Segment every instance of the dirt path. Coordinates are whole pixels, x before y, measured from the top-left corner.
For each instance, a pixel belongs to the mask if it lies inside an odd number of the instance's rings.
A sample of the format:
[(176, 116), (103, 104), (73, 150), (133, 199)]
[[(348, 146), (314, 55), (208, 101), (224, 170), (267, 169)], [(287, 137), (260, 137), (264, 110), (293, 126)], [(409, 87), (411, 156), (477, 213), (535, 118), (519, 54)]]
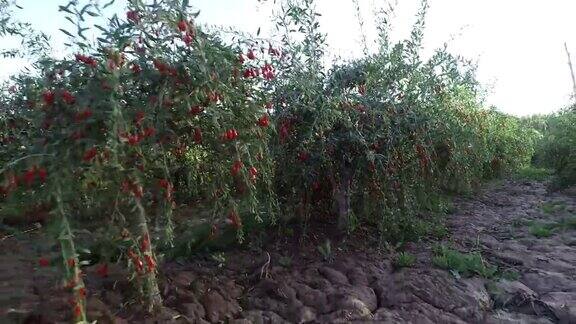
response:
[[(465, 278), (461, 273), (439, 269), (434, 263), (438, 242), (423, 242), (407, 245), (407, 251), (416, 257), (415, 265), (395, 270), (389, 254), (379, 252), (356, 236), (349, 244), (334, 245), (333, 262), (325, 262), (313, 246), (303, 249), (306, 253), (292, 254), (286, 245), (279, 244), (267, 252), (256, 248), (227, 253), (225, 262), (201, 260), (191, 263), (171, 263), (164, 266), (162, 286), (166, 308), (158, 317), (145, 319), (148, 323), (182, 322), (198, 323), (223, 322), (228, 319), (230, 323), (440, 323), (576, 323), (576, 197), (561, 193), (548, 193), (543, 184), (506, 181), (489, 187), (472, 197), (455, 199), (456, 210), (447, 220), (452, 235), (443, 244), (463, 253), (480, 252), (484, 261), (498, 267), (498, 273), (488, 279), (477, 276)], [(0, 275), (2, 281), (0, 310), (9, 311), (4, 318), (16, 318), (14, 310), (24, 313), (33, 311), (47, 323), (63, 320), (53, 312), (59, 305), (47, 307), (40, 293), (54, 283), (54, 275), (35, 268), (33, 261), (12, 248), (13, 254), (2, 248)], [(130, 299), (122, 293), (127, 287), (121, 271), (114, 273), (112, 268), (110, 278), (100, 279), (93, 276), (94, 269), (86, 269), (93, 313), (101, 322), (144, 322), (142, 317), (119, 306)], [(6, 299), (11, 290), (22, 292), (23, 296)]]

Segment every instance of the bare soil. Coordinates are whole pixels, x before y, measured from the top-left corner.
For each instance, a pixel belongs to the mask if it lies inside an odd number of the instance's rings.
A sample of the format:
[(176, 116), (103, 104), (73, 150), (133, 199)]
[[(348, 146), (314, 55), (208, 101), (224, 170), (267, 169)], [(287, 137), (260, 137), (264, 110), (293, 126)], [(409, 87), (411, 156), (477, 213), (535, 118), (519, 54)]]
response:
[[(225, 261), (219, 262), (199, 256), (193, 261), (167, 263), (162, 266), (161, 288), (165, 306), (160, 314), (147, 317), (138, 307), (126, 274), (119, 266), (110, 266), (108, 278), (97, 277), (95, 267), (86, 267), (86, 281), (89, 288), (89, 316), (100, 323), (426, 323), (576, 323), (576, 229), (568, 227), (556, 228), (549, 237), (535, 237), (533, 228), (540, 223), (556, 223), (576, 214), (576, 196), (567, 192), (548, 192), (543, 183), (506, 181), (490, 185), (472, 196), (455, 198), (455, 212), (447, 217), (447, 224), (451, 233), (444, 243), (464, 253), (480, 252), (485, 261), (512, 275), (487, 279), (476, 276), (465, 278), (452, 271), (440, 269), (433, 264), (433, 247), (440, 242), (429, 240), (407, 244), (405, 250), (417, 257), (412, 267), (397, 269), (393, 266), (393, 253), (381, 249), (361, 231), (348, 238), (332, 241), (330, 260), (325, 260), (316, 248), (324, 239), (323, 227), (312, 228), (305, 243), (286, 240), (264, 245), (268, 250), (257, 248), (235, 249), (224, 253)], [(40, 230), (22, 237), (0, 240), (0, 323), (59, 323), (69, 321), (68, 295), (62, 290), (56, 269), (38, 267), (38, 257), (59, 253), (47, 245), (46, 235)], [(552, 211), (542, 207), (547, 205), (557, 206)]]

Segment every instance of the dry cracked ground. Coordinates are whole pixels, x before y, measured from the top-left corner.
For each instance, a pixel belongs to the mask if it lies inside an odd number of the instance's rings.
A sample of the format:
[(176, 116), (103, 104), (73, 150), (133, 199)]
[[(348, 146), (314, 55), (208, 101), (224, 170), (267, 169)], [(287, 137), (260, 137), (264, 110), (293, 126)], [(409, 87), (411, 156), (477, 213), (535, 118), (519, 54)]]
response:
[[(89, 315), (100, 323), (416, 323), (576, 323), (576, 225), (573, 218), (576, 213), (576, 195), (566, 192), (548, 192), (543, 183), (507, 181), (490, 185), (471, 197), (454, 199), (455, 211), (446, 219), (451, 235), (442, 243), (465, 255), (482, 255), (481, 264), (498, 267), (498, 273), (488, 276), (465, 276), (453, 269), (440, 269), (434, 259), (438, 252), (438, 242), (427, 241), (406, 245), (406, 252), (416, 257), (412, 267), (394, 267), (391, 254), (371, 248), (372, 244), (356, 237), (347, 244), (333, 244), (332, 260), (325, 261), (315, 248), (291, 249), (285, 245), (269, 246), (269, 250), (248, 249), (228, 252), (221, 263), (204, 259), (193, 262), (165, 264), (163, 268), (162, 288), (165, 306), (160, 314), (153, 317), (144, 317), (129, 294), (123, 294), (129, 286), (122, 272), (111, 266), (109, 278), (98, 278), (92, 269), (86, 269), (86, 279), (89, 289)], [(0, 242), (0, 323), (48, 323), (67, 322), (66, 294), (58, 290), (57, 274), (45, 268), (37, 268), (37, 259), (40, 252), (35, 241), (42, 240), (42, 233), (33, 233), (26, 240), (7, 239)]]

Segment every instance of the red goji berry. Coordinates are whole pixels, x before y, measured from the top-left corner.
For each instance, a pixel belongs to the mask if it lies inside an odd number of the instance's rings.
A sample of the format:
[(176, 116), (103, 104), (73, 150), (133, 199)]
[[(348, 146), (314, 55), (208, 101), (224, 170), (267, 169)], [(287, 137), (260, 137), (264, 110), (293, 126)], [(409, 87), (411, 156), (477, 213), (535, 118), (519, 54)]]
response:
[(262, 127), (268, 127), (269, 125), (269, 119), (268, 115), (261, 116), (258, 120), (257, 124)]
[(133, 10), (134, 11), (128, 11), (126, 14), (128, 20), (133, 22), (138, 23), (140, 20), (140, 16), (138, 12)]
[(202, 141), (202, 132), (200, 128), (196, 128), (194, 131), (194, 139), (197, 144), (200, 144)]
[(44, 257), (39, 259), (39, 265), (42, 267), (48, 267), (50, 265), (50, 261), (46, 258), (45, 259)]
[(103, 263), (98, 267), (96, 271), (97, 275), (103, 278), (107, 277), (108, 275), (108, 265), (107, 263)]
[(69, 268), (74, 268), (76, 264), (76, 262), (74, 258), (70, 258), (67, 260), (67, 264)]
[(150, 254), (146, 254), (144, 257), (145, 259), (148, 271), (148, 273), (150, 273), (154, 271), (156, 267), (156, 263), (154, 259)]
[(70, 105), (75, 103), (76, 99), (68, 90), (63, 90), (61, 94), (62, 99), (65, 103)]
[(93, 160), (96, 157), (97, 153), (97, 149), (94, 147), (92, 147), (84, 153), (83, 158), (82, 158), (84, 162), (89, 162)]
[(186, 31), (188, 28), (188, 23), (186, 21), (182, 20), (180, 21), (179, 21), (177, 25), (179, 30), (182, 32)]
[(53, 105), (55, 101), (55, 97), (54, 92), (50, 91), (45, 91), (42, 95), (44, 103), (49, 106)]
[(231, 174), (234, 176), (238, 175), (239, 172), (243, 166), (243, 165), (242, 161), (238, 160), (234, 162), (232, 167), (231, 170)]
[(237, 212), (235, 211), (233, 211), (229, 214), (228, 218), (229, 222), (237, 229), (240, 229), (242, 226), (242, 221)]
[(256, 57), (252, 49), (250, 49), (247, 54), (247, 57), (251, 60), (257, 59), (256, 58)]

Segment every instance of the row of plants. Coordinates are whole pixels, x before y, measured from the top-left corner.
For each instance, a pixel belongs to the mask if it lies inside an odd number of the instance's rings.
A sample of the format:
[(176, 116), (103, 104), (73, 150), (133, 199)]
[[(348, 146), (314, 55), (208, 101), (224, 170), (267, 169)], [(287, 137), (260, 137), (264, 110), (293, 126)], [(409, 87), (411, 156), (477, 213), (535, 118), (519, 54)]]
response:
[[(459, 193), (469, 191), (483, 180), (502, 175), (529, 162), (533, 152), (534, 133), (524, 128), (519, 119), (499, 112), (495, 109), (484, 109), (478, 99), (480, 90), (474, 76), (474, 67), (449, 53), (446, 48), (440, 49), (427, 61), (420, 57), (427, 3), (423, 2), (410, 38), (396, 43), (391, 43), (385, 13), (380, 18), (380, 37), (377, 51), (360, 59), (334, 66), (323, 66), (325, 47), (323, 35), (319, 32), (318, 15), (313, 8), (313, 1), (302, 1), (297, 16), (292, 7), (277, 18), (287, 31), (283, 36), (284, 47), (291, 53), (297, 53), (282, 68), (282, 78), (276, 79), (273, 94), (275, 104), (284, 107), (275, 112), (278, 134), (274, 148), (277, 194), (282, 204), (288, 204), (303, 220), (323, 213), (335, 213), (342, 229), (353, 229), (356, 224), (367, 223), (376, 225), (384, 240), (411, 240), (420, 233), (415, 215), (441, 209), (441, 194), (447, 191)], [(304, 20), (306, 28), (296, 28)], [(299, 30), (297, 36), (289, 30)]]
[(562, 188), (576, 184), (576, 112), (573, 107), (569, 107), (558, 112), (547, 115), (532, 116), (524, 119), (523, 122), (526, 126), (531, 128), (539, 135), (535, 147), (535, 153), (533, 157), (533, 166), (548, 169), (553, 171), (552, 188)]
[(159, 259), (172, 257), (176, 250), (190, 253), (198, 243), (214, 241), (228, 233), (243, 241), (256, 229), (265, 231), (293, 217), (305, 223), (318, 218), (330, 219), (351, 232), (360, 224), (376, 227), (382, 240), (410, 241), (422, 234), (420, 223), (426, 215), (442, 209), (442, 196), (446, 191), (467, 192), (483, 180), (504, 174), (528, 162), (532, 154), (532, 134), (521, 127), (519, 119), (482, 107), (473, 67), (442, 48), (426, 61), (420, 55), (427, 5), (424, 1), (410, 39), (392, 44), (386, 13), (379, 17), (380, 36), (377, 50), (357, 60), (326, 67), (326, 45), (312, 0), (286, 0), (275, 20), (280, 34), (273, 41), (236, 35), (232, 38), (195, 24), (196, 15), (185, 0), (144, 1), (129, 1), (125, 16), (111, 16), (107, 26), (93, 26), (101, 33), (93, 43), (85, 38), (85, 16), (102, 16), (105, 8), (92, 3), (82, 6), (74, 0), (59, 10), (75, 25), (77, 34), (65, 30), (75, 54), (61, 59), (42, 57), (34, 65), (34, 72), (13, 76), (0, 97), (0, 209), (25, 211), (33, 200), (35, 210), (50, 212), (49, 222), (58, 224), (65, 287), (74, 293), (73, 314), (75, 322), (86, 322), (86, 289), (74, 236), (75, 230), (88, 229), (116, 253), (99, 262), (126, 262), (150, 312), (163, 305), (157, 279)]

